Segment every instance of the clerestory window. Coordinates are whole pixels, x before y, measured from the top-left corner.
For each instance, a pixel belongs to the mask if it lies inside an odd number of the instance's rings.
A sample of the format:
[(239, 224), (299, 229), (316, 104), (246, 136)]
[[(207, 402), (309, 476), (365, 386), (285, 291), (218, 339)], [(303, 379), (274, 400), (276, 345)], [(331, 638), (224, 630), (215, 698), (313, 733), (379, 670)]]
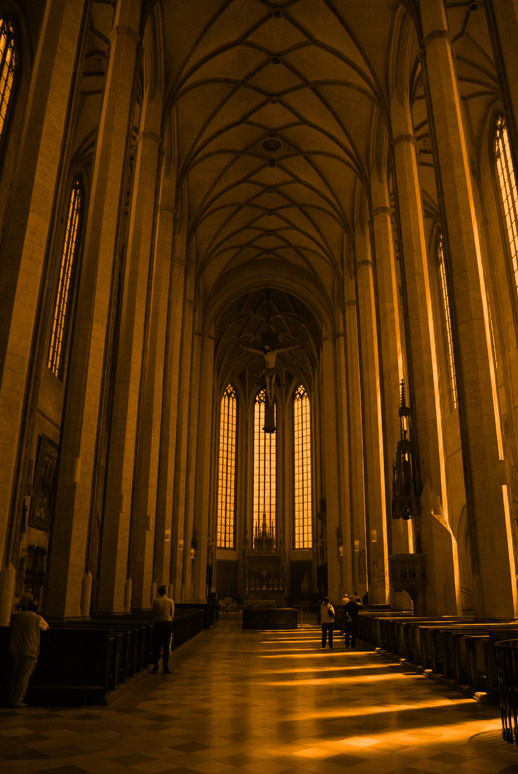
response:
[(277, 433), (269, 433), (264, 431), (265, 421), (265, 410), (266, 396), (264, 388), (257, 394), (254, 405), (254, 470), (253, 493), (253, 532), (254, 538), (265, 526), (268, 535), (275, 539), (276, 527), (276, 439)]
[(15, 83), (18, 67), (18, 60), (15, 41), (15, 36), (13, 26), (11, 21), (7, 19), (0, 19), (0, 140), (2, 140), (7, 122), (9, 110), (13, 100)]
[(235, 549), (235, 498), (236, 476), (236, 445), (237, 423), (237, 399), (234, 387), (230, 383), (226, 389), (221, 400), (220, 413), (219, 442), (219, 468), (218, 491), (217, 530), (217, 547), (225, 549)]
[(516, 290), (518, 291), (518, 195), (515, 175), (505, 118), (501, 115), (497, 118), (496, 125), (495, 145), (494, 146), (498, 181), (502, 203), (506, 231), (509, 245), (512, 268)]
[(294, 549), (312, 548), (312, 498), (311, 475), (311, 444), (310, 401), (304, 386), (300, 385), (295, 392), (293, 402), (294, 464)]
[(79, 248), (79, 240), (83, 207), (83, 199), (80, 180), (78, 176), (74, 181), (69, 202), (58, 284), (47, 363), (49, 368), (56, 377), (61, 378), (63, 370), (64, 352), (70, 318), (70, 308), (75, 270), (75, 266)]
[(451, 313), (445, 263), (442, 237), (440, 237), (437, 249), (437, 257), (439, 269), (439, 278), (445, 330), (448, 365), (450, 394), (451, 404), (452, 408), (457, 408), (458, 404), (458, 397), (456, 371), (453, 344)]

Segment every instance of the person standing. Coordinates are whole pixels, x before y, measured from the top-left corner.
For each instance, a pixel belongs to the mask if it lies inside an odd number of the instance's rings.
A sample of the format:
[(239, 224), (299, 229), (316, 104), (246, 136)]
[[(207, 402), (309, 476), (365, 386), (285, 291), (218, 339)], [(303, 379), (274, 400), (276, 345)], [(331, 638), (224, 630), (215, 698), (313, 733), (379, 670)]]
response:
[(158, 596), (153, 603), (153, 617), (154, 621), (153, 628), (152, 648), (153, 654), (153, 664), (152, 673), (156, 674), (158, 671), (158, 665), (161, 652), (162, 652), (162, 659), (163, 673), (168, 675), (169, 671), (168, 666), (174, 614), (174, 601), (166, 596), (166, 585), (161, 585), (158, 589)]
[(325, 596), (320, 606), (320, 618), (322, 629), (322, 648), (325, 648), (327, 639), (329, 642), (329, 648), (333, 649), (333, 632), (335, 616), (335, 611), (327, 596)]
[(351, 595), (348, 602), (344, 606), (345, 630), (345, 648), (355, 647), (358, 630), (358, 619), (359, 609), (361, 605), (359, 596), (356, 594)]
[(9, 646), (9, 650), (12, 660), (12, 673), (9, 700), (9, 707), (20, 708), (27, 706), (24, 701), (28, 686), (29, 680), (36, 666), (40, 649), (40, 632), (47, 630), (49, 626), (42, 616), (37, 613), (38, 605), (31, 595), (21, 595), (24, 597), (21, 610), (14, 619)]

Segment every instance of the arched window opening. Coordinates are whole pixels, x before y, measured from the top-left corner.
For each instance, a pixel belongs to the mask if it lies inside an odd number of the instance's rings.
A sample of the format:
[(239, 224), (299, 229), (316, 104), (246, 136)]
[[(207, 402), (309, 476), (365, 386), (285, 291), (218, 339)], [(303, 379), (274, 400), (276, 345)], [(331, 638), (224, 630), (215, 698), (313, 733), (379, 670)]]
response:
[(73, 185), (69, 203), (64, 242), (62, 251), (57, 293), (54, 309), (53, 322), (48, 357), (48, 367), (56, 377), (61, 378), (63, 370), (64, 352), (70, 315), (69, 314), (76, 259), (78, 253), (80, 229), (82, 217), (82, 195), (80, 178), (76, 178)]
[(254, 472), (253, 495), (253, 537), (264, 534), (275, 541), (276, 529), (276, 433), (269, 433), (264, 431), (266, 394), (264, 388), (256, 396), (254, 407)]
[(510, 251), (515, 287), (518, 291), (518, 195), (507, 129), (504, 117), (500, 115), (496, 121), (495, 155), (499, 186)]
[(221, 400), (220, 415), (219, 444), (218, 506), (217, 515), (217, 547), (224, 549), (235, 549), (235, 498), (236, 476), (236, 445), (237, 423), (237, 399), (234, 387), (230, 383), (226, 389)]
[(442, 237), (440, 237), (437, 250), (437, 257), (439, 268), (439, 274), (441, 295), (443, 310), (449, 373), (450, 398), (452, 408), (457, 408), (458, 404), (458, 395), (452, 331), (451, 312), (449, 298), (445, 264)]
[(294, 461), (294, 549), (301, 549), (312, 548), (312, 499), (311, 474), (310, 401), (305, 389), (301, 384), (295, 392), (293, 403)]
[(11, 104), (13, 95), (18, 62), (17, 58), (14, 32), (12, 22), (7, 19), (0, 19), (0, 141), (2, 138), (8, 115), (8, 111)]

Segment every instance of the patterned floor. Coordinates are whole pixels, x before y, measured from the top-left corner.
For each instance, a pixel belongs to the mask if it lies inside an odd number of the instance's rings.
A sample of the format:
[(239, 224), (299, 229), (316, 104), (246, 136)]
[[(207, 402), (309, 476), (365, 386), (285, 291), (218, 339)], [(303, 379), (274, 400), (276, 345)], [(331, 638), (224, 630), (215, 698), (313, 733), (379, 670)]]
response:
[(107, 707), (67, 709), (29, 707), (19, 710), (0, 709), (0, 771), (6, 774), (27, 774), (39, 771), (54, 774), (141, 772), (168, 774), (243, 772), (251, 774), (303, 773), (332, 774), (365, 774), (447, 772), (451, 774), (518, 773), (518, 749), (501, 740), (498, 708), (480, 704), (383, 658), (368, 649), (343, 650), (343, 640), (335, 641), (334, 651), (320, 648), (318, 627), (310, 624), (295, 631), (267, 632), (241, 631), (236, 619), (222, 619), (213, 630), (203, 632), (196, 640), (173, 654), (171, 675), (143, 675), (115, 702)]

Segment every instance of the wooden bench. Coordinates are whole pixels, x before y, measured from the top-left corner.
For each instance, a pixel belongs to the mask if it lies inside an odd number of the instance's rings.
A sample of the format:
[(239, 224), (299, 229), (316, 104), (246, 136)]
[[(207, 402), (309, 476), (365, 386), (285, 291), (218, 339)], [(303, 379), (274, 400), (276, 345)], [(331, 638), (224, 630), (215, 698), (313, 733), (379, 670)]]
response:
[[(49, 704), (62, 703), (70, 705), (105, 704), (116, 689), (140, 672), (148, 668), (152, 658), (152, 622), (125, 618), (118, 619), (99, 618), (93, 621), (80, 621), (63, 624), (51, 624), (49, 630), (42, 633), (40, 653), (36, 668), (30, 680), (27, 698), (29, 703)], [(204, 611), (184, 609), (174, 613), (172, 649), (176, 649), (202, 631)], [(10, 636), (10, 627), (0, 627), (0, 684), (2, 688), (0, 699), (6, 704), (10, 675), (10, 660), (7, 655)]]

